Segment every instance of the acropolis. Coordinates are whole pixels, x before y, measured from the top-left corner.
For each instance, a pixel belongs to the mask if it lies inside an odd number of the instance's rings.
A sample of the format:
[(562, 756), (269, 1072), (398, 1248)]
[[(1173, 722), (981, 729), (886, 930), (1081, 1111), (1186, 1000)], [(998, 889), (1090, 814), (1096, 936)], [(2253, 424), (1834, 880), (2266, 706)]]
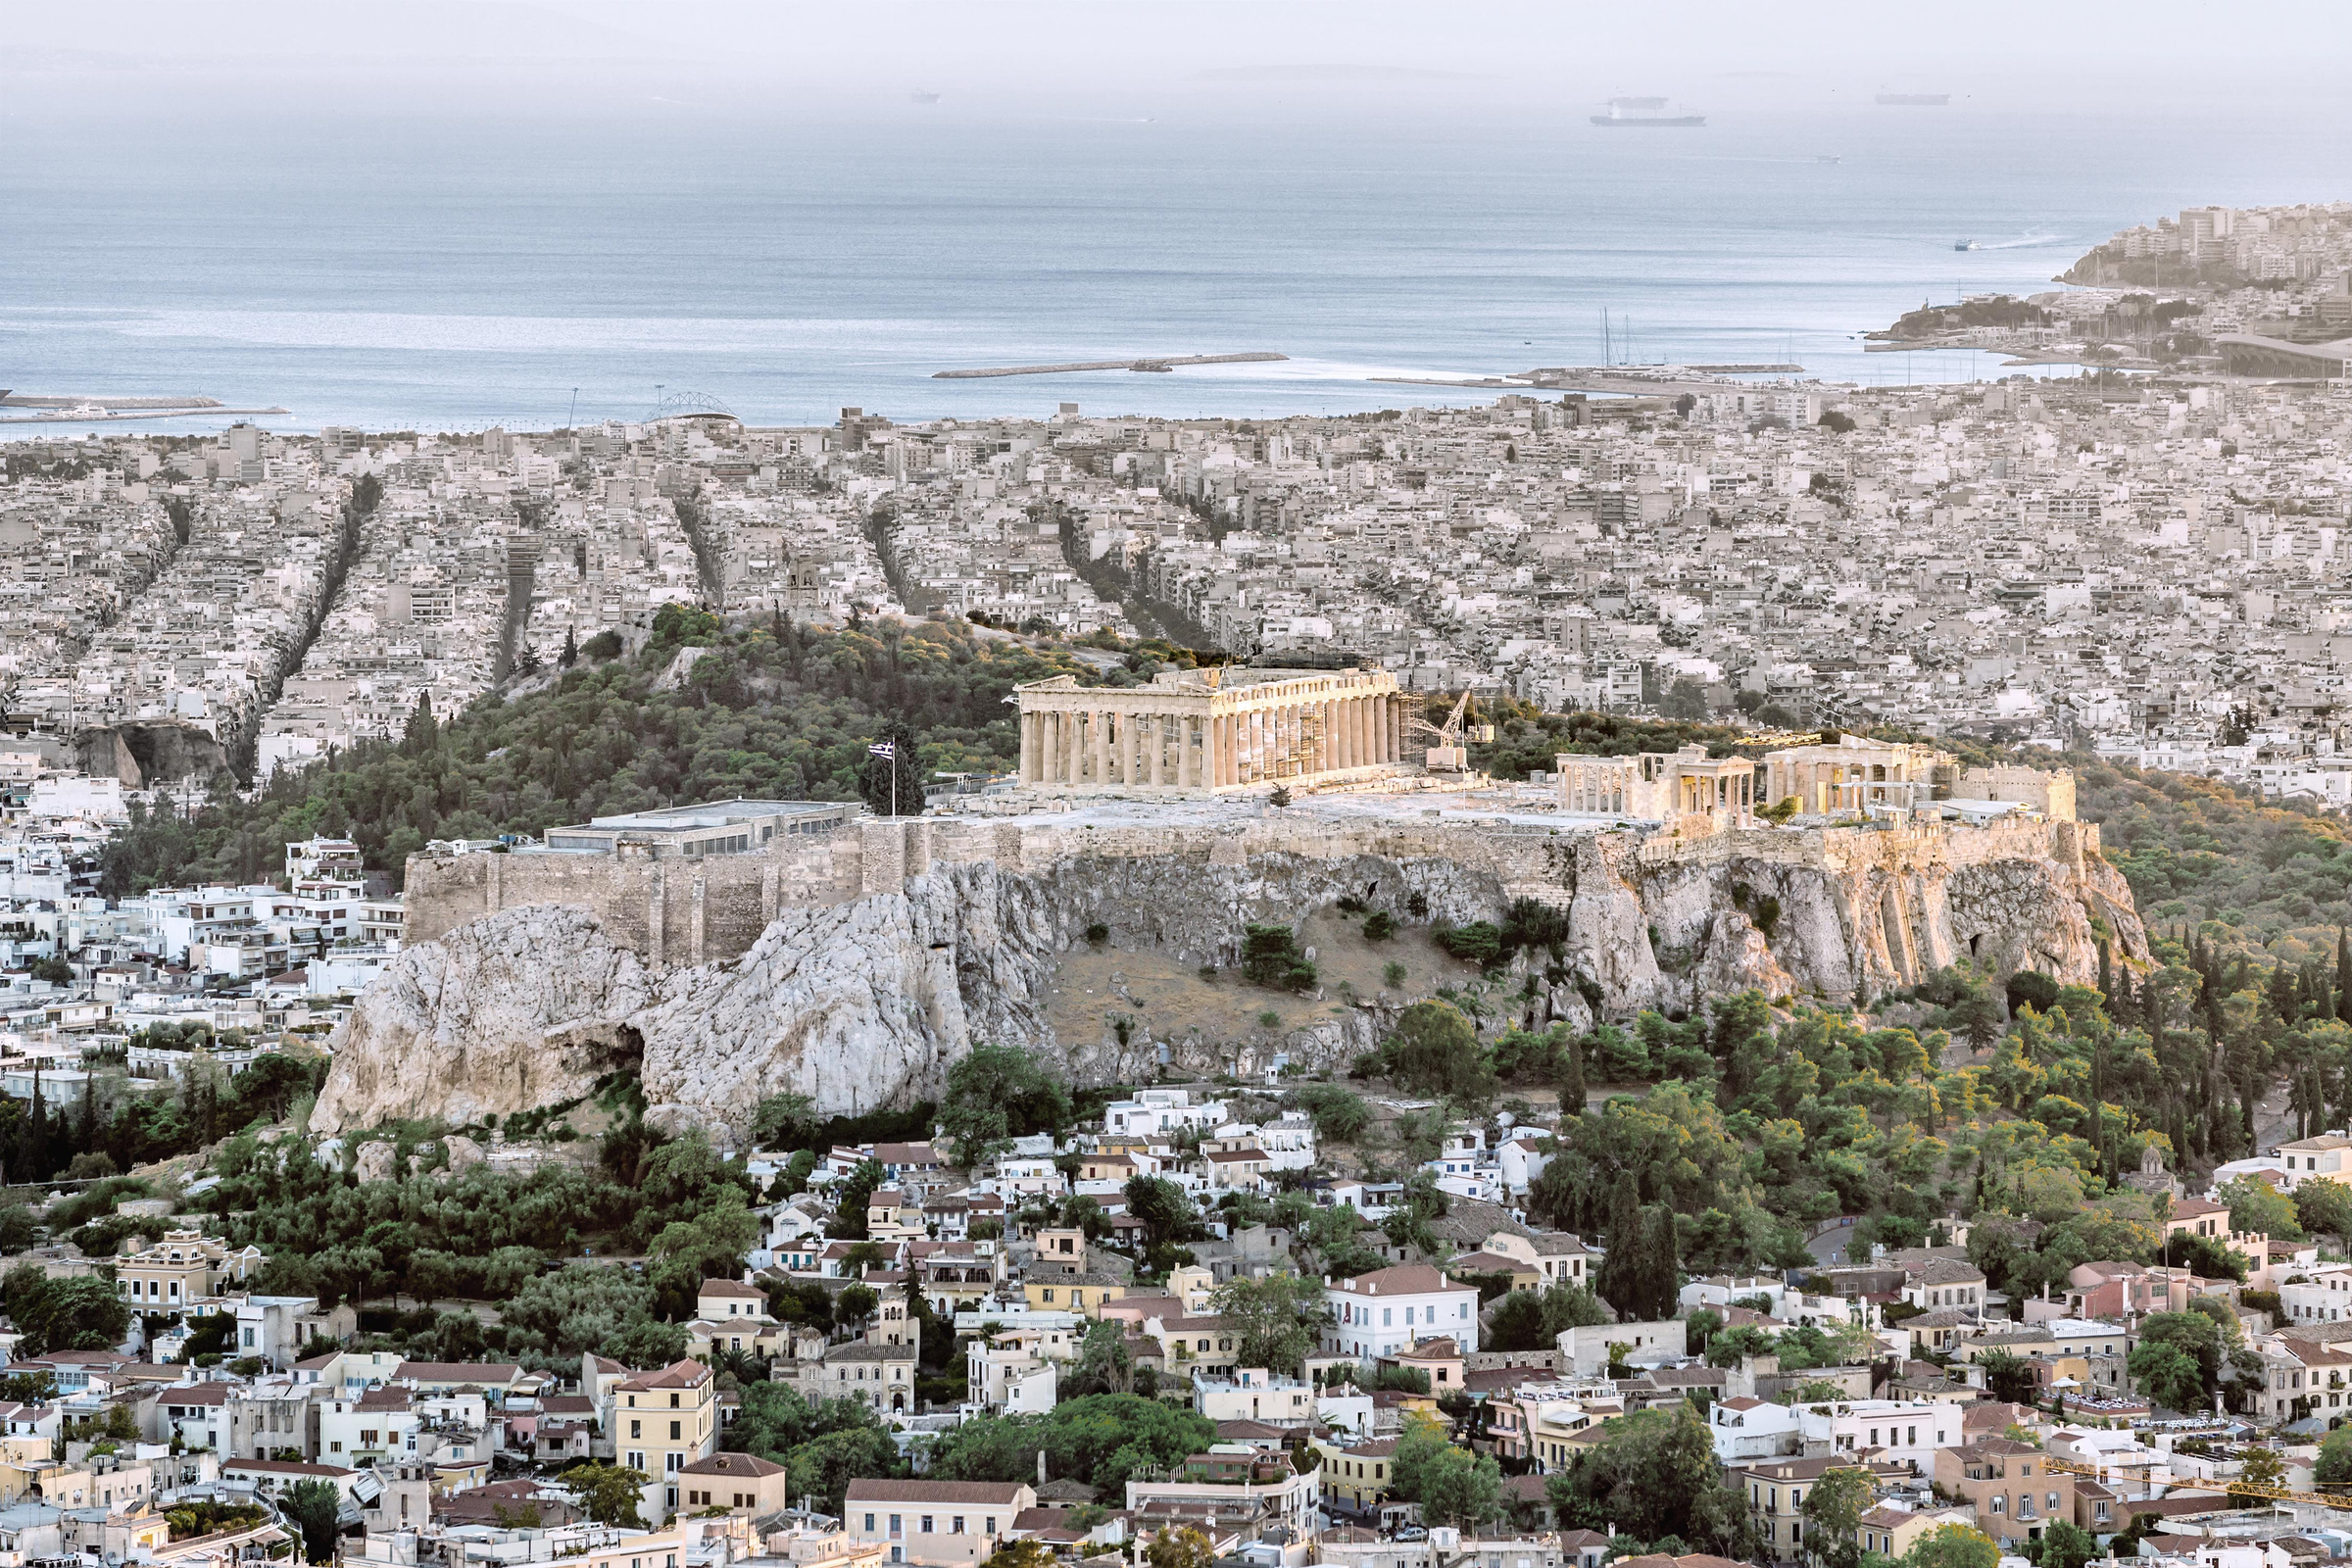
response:
[(1397, 769), (1404, 761), (1406, 708), (1394, 675), (1386, 671), (1220, 668), (1159, 672), (1148, 687), (1081, 687), (1067, 674), (1018, 687), (1021, 785), (1047, 792), (1197, 796), (1265, 784), (1320, 785), (1371, 779)]

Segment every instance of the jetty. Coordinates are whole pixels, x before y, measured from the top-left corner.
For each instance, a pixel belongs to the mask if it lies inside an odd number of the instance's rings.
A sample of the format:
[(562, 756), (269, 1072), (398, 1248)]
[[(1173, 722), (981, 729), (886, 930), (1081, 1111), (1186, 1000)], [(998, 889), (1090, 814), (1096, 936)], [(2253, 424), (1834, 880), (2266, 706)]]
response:
[(1221, 364), (1286, 362), (1288, 356), (1270, 351), (1223, 354), (1143, 358), (1022, 366), (950, 369), (934, 372), (933, 378), (987, 378), (1010, 376), (1054, 374), (1122, 369), (1138, 372), (1168, 372), (1179, 367)]

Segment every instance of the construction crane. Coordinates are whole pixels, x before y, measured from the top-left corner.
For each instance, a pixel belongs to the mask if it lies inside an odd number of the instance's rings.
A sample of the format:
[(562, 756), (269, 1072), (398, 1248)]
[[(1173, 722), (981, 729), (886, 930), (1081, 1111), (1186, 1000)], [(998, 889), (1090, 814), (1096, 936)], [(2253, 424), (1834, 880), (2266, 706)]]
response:
[(1416, 715), (1406, 719), (1405, 730), (1408, 735), (1426, 734), (1435, 738), (1427, 750), (1425, 765), (1432, 772), (1462, 772), (1467, 770), (1467, 750), (1463, 740), (1464, 720), (1471, 694), (1466, 687), (1443, 726), (1430, 725), (1424, 717)]
[[(2303, 1492), (2282, 1488), (2230, 1481), (2224, 1484), (2229, 1497), (2216, 1497), (2217, 1506), (2226, 1505), (2229, 1498), (2241, 1497), (2348, 1509), (2352, 1509), (2352, 1495)], [(2045, 1469), (2107, 1483), (2111, 1478), (2108, 1468), (2049, 1457), (2044, 1459)], [(2131, 1512), (2131, 1502), (2121, 1504), (2127, 1515)], [(2119, 1474), (2111, 1479), (2119, 1483), (2128, 1478)], [(2176, 1488), (2171, 1494), (2179, 1494), (2180, 1489)]]

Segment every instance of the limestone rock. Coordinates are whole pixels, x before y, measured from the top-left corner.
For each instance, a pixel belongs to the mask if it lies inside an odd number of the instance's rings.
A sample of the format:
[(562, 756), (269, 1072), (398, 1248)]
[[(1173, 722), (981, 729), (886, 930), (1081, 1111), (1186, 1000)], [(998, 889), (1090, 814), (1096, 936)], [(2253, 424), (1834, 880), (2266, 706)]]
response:
[(355, 1173), (358, 1180), (364, 1183), (390, 1180), (396, 1175), (396, 1146), (390, 1142), (378, 1140), (361, 1144), (355, 1152)]
[(321, 1132), (376, 1126), (393, 1117), (434, 1115), (462, 1123), (584, 1095), (599, 1075), (637, 1059), (637, 1042), (623, 1032), (625, 1018), (651, 998), (653, 988), (637, 954), (611, 943), (591, 912), (562, 906), (531, 906), (460, 927), (442, 940), (406, 949), (361, 998), (332, 1040), (335, 1060), (311, 1121)]
[(479, 1143), (467, 1137), (453, 1135), (442, 1140), (447, 1155), (447, 1172), (454, 1174), (483, 1163), (487, 1155)]
[[(1245, 856), (1239, 837), (1197, 838), (1163, 855), (1092, 853), (1085, 843), (1012, 870), (993, 858), (935, 860), (893, 890), (819, 907), (786, 907), (738, 957), (658, 971), (583, 906), (529, 904), (473, 920), (405, 952), (361, 1000), (334, 1043), (335, 1062), (311, 1123), (321, 1132), (373, 1127), (394, 1116), (439, 1115), (458, 1123), (573, 1099), (613, 1068), (636, 1067), (656, 1122), (740, 1131), (762, 1097), (808, 1094), (820, 1111), (855, 1113), (937, 1095), (949, 1066), (981, 1039), (1031, 1049), (1078, 1083), (1132, 1081), (1157, 1069), (1259, 1072), (1278, 1051), (1305, 1069), (1341, 1065), (1384, 1037), (1400, 1004), (1369, 996), (1268, 1043), (1237, 1016), (1230, 1040), (1090, 1025), (1091, 1038), (1055, 1039), (1045, 1003), (1060, 962), (1099, 921), (1116, 949), (1151, 951), (1184, 965), (1237, 963), (1246, 925), (1297, 918), (1348, 896), (1411, 920), (1497, 920), (1521, 897), (1566, 910), (1550, 1013), (1575, 1027), (1647, 1006), (1691, 1010), (1733, 990), (1843, 1004), (1886, 994), (1960, 958), (2043, 969), (2064, 983), (2095, 980), (2102, 926), (2120, 960), (2145, 959), (2146, 942), (2124, 880), (2064, 824), (1971, 838), (1759, 831), (1688, 850), (1623, 833), (1516, 837), (1483, 859), (1348, 843), (1322, 855), (1308, 842)], [(1541, 952), (1519, 960), (1540, 975), (1556, 960)]]

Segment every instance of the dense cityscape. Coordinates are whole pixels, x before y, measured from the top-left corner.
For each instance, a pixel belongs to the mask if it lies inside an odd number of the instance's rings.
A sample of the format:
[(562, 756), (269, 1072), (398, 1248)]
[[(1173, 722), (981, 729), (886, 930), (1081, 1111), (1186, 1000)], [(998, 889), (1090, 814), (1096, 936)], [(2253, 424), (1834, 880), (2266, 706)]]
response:
[[(0, 1564), (250, 1564), (1148, 1568), (2314, 1567), (2352, 1555), (2352, 761), (2342, 699), (2352, 656), (2352, 249), (2341, 205), (2185, 211), (2091, 250), (2053, 294), (1929, 305), (1880, 335), (1899, 386), (1647, 366), (1622, 394), (1528, 382), (1482, 405), (1258, 419), (1052, 414), (768, 425), (689, 394), (632, 419), (544, 430), (140, 433), (68, 408), (7, 444), (0, 497)], [(1912, 359), (1991, 351), (2064, 373), (1912, 382)]]

